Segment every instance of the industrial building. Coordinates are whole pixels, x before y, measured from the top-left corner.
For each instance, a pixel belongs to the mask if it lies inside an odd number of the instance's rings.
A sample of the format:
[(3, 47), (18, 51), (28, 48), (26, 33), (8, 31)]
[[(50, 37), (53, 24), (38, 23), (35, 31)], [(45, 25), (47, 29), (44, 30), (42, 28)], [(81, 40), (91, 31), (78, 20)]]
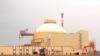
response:
[(52, 53), (56, 54), (60, 54), (64, 55), (69, 54), (79, 53), (80, 54), (85, 53), (85, 54), (92, 49), (94, 50), (91, 50), (95, 52), (95, 44), (94, 42), (90, 42), (88, 36), (88, 31), (82, 30), (79, 31), (75, 33), (66, 33), (68, 32), (64, 29), (63, 25), (64, 27), (63, 23), (64, 25), (63, 20), (63, 14), (61, 14), (62, 18), (61, 23), (61, 25), (58, 25), (56, 21), (57, 20), (52, 19), (48, 19), (44, 20), (44, 24), (43, 24), (37, 28), (35, 32), (33, 33), (29, 33), (25, 32), (28, 30), (26, 28), (26, 31), (21, 31), (20, 33), (20, 37), (23, 36), (32, 36), (33, 38), (34, 39), (30, 40), (31, 44), (29, 45), (13, 46), (15, 47), (11, 46), (0, 46), (0, 51), (1, 55), (2, 53), (6, 55), (12, 55), (14, 54), (21, 55), (19, 54), (23, 55), (28, 53), (28, 54), (32, 55), (34, 51), (35, 52), (39, 52), (39, 49), (42, 48), (46, 48), (47, 50), (47, 54), (52, 54)]
[[(73, 33), (67, 33), (64, 28), (56, 23), (56, 20), (52, 19), (46, 19), (45, 21), (44, 19), (44, 24), (42, 25), (38, 28), (36, 30), (34, 33), (34, 36), (32, 41), (31, 42), (33, 46), (42, 46), (46, 47), (44, 46), (49, 47), (61, 47), (62, 46), (67, 48), (63, 51), (70, 53), (77, 52), (75, 51), (79, 52), (82, 52), (82, 48), (85, 46), (89, 45), (88, 32), (89, 31), (81, 30), (79, 32)], [(67, 49), (69, 50), (66, 50)]]
[(84, 30), (80, 30), (79, 32), (73, 33), (67, 33), (64, 29), (64, 28), (57, 24), (56, 25), (56, 20), (49, 20), (51, 19), (47, 20), (49, 19), (45, 20), (43, 26), (42, 24), (39, 28), (38, 27), (34, 33), (34, 38), (33, 36), (32, 44), (36, 46), (71, 46), (76, 49), (80, 49), (84, 46), (88, 45), (89, 41), (88, 36), (88, 32)]

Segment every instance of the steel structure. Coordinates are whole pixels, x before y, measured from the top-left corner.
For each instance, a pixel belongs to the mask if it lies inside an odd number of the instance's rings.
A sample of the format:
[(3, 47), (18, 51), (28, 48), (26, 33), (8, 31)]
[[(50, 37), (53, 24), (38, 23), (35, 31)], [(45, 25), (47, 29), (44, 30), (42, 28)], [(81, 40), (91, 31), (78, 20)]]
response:
[[(91, 42), (90, 42), (88, 46), (84, 46), (83, 49), (82, 53), (83, 55), (86, 54), (84, 55), (89, 56), (87, 53), (88, 53), (88, 51), (93, 51), (94, 55), (95, 56), (96, 55), (95, 44), (93, 41)], [(86, 53), (84, 53), (85, 51)], [(89, 50), (88, 49), (89, 47)]]
[(25, 36), (34, 36), (34, 34), (32, 33), (28, 33), (28, 28), (24, 29), (26, 30), (20, 30), (19, 37), (19, 46), (21, 46), (21, 38)]

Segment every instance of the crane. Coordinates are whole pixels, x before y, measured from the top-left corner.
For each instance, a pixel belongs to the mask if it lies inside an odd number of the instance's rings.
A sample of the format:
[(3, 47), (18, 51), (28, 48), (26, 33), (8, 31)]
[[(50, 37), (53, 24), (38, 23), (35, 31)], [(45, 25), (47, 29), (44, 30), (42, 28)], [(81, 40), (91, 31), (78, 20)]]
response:
[(34, 36), (34, 34), (32, 33), (28, 33), (28, 28), (24, 29), (26, 30), (20, 30), (19, 37), (19, 44), (21, 47), (21, 38), (24, 36)]
[[(82, 54), (88, 55), (87, 54), (87, 52), (92, 50), (94, 54), (94, 56), (96, 55), (95, 45), (94, 41), (91, 41), (89, 44), (89, 45), (83, 47), (83, 49)], [(89, 48), (89, 50), (86, 49)], [(85, 50), (86, 53), (84, 53)]]

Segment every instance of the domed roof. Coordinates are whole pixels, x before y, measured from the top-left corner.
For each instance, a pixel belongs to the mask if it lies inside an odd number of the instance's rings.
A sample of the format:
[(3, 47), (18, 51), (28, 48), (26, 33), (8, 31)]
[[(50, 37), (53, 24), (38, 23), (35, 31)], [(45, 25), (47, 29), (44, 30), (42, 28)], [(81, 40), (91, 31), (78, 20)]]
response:
[(66, 32), (60, 25), (52, 23), (49, 23), (41, 25), (39, 28), (37, 28), (36, 32), (60, 32), (65, 33)]

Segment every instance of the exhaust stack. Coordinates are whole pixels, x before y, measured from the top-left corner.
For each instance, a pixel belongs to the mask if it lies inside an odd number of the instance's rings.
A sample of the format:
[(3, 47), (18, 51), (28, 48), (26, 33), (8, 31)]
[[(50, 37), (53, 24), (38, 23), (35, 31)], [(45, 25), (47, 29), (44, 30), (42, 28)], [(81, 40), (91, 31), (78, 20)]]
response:
[(64, 27), (64, 23), (63, 18), (64, 13), (61, 13), (61, 26)]

